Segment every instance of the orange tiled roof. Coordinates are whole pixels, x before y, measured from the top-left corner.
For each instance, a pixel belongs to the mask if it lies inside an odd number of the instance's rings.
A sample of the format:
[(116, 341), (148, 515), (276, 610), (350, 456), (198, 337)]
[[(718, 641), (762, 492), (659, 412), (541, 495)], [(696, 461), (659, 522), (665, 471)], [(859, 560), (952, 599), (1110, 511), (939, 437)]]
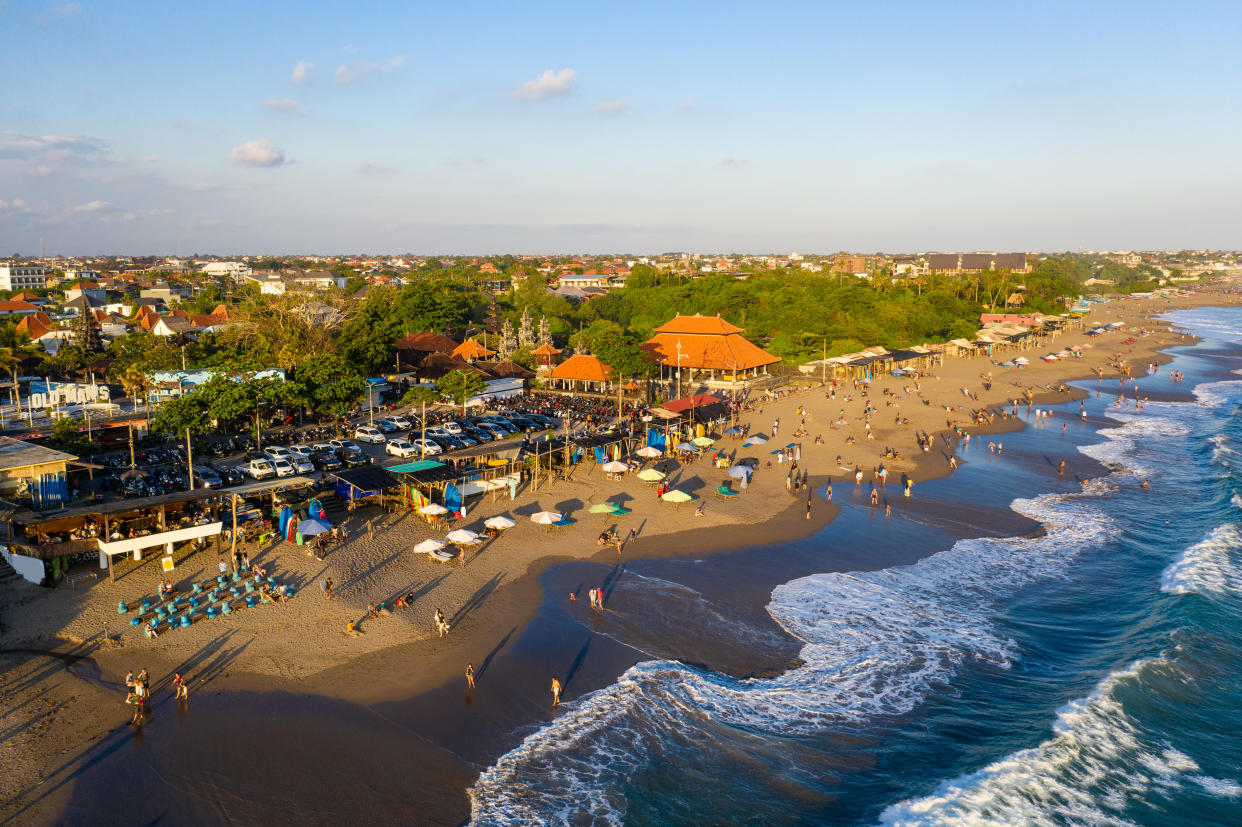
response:
[(742, 333), (741, 329), (727, 322), (718, 316), (696, 316), (687, 316), (679, 315), (663, 325), (654, 329), (656, 333), (688, 334), (695, 335), (707, 335), (714, 334), (718, 335), (737, 334)]
[(442, 334), (430, 333), (420, 333), (416, 334), (408, 334), (396, 343), (397, 349), (431, 352), (442, 352), (451, 354), (457, 347), (458, 343), (450, 337)]
[(609, 368), (593, 355), (581, 354), (576, 354), (557, 366), (548, 374), (550, 378), (582, 381), (603, 382), (609, 381)]
[(7, 300), (9, 301), (0, 301), (0, 311), (5, 312), (32, 311), (38, 311), (38, 307), (25, 301)]
[(491, 356), (497, 353), (487, 348), (475, 340), (467, 340), (453, 350), (451, 355), (457, 358), (466, 360), (483, 358), (487, 356)]
[(658, 333), (641, 346), (656, 363), (677, 366), (680, 353), (680, 366), (711, 370), (745, 370), (779, 362), (778, 358), (768, 353), (739, 335), (701, 335)]
[(541, 356), (549, 356), (561, 353), (562, 351), (554, 347), (549, 344), (545, 343), (538, 348), (532, 351), (532, 355)]

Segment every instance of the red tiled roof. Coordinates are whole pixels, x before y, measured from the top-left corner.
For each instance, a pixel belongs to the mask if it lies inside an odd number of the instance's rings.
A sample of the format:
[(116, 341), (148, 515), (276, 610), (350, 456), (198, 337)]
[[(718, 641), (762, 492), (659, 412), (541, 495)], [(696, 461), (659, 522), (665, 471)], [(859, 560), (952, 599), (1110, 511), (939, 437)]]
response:
[(0, 301), (0, 312), (34, 311), (38, 311), (39, 308), (25, 301), (12, 300)]
[(451, 355), (457, 358), (466, 360), (483, 358), (489, 356), (496, 355), (496, 352), (487, 348), (475, 340), (467, 340), (453, 350)]
[(541, 356), (549, 356), (558, 354), (562, 352), (561, 350), (554, 347), (549, 344), (545, 343), (531, 352), (532, 355)]
[(576, 354), (551, 370), (549, 374), (549, 378), (583, 381), (600, 382), (609, 382), (609, 368), (593, 355), (581, 354)]
[(441, 352), (450, 354), (457, 348), (458, 343), (450, 337), (442, 334), (430, 333), (419, 333), (415, 334), (408, 334), (396, 343), (397, 349), (430, 352)]

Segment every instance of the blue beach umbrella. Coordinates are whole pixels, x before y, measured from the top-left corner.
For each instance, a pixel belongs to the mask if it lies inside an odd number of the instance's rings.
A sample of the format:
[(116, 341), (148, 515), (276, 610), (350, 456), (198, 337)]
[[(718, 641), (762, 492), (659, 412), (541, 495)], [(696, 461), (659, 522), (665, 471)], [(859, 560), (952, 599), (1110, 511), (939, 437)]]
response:
[(314, 518), (300, 521), (297, 525), (297, 530), (305, 537), (315, 536), (330, 531), (333, 527), (325, 521)]
[(723, 431), (723, 435), (728, 436), (736, 436), (742, 433), (741, 429), (735, 427), (731, 427)]
[(753, 472), (750, 467), (743, 465), (735, 465), (728, 470), (729, 476), (740, 479), (743, 478), (748, 478)]

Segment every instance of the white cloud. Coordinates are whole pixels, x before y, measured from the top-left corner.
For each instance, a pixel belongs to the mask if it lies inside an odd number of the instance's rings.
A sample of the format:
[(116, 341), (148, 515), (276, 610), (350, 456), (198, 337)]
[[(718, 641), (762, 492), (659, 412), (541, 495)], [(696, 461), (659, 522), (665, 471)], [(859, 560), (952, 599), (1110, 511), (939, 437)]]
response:
[(622, 100), (613, 100), (615, 101), (602, 102), (594, 107), (596, 112), (604, 114), (618, 114), (624, 111), (628, 108), (628, 101)]
[(63, 162), (69, 160), (99, 161), (107, 145), (100, 139), (79, 135), (49, 135), (39, 136), (29, 135), (10, 130), (0, 131), (0, 159), (41, 160), (47, 162)]
[(55, 10), (57, 15), (61, 17), (67, 17), (79, 14), (83, 11), (83, 7), (77, 3), (70, 2), (58, 5)]
[(107, 210), (111, 207), (110, 202), (99, 200), (93, 200), (70, 208), (68, 212), (75, 213), (92, 213)]
[(694, 109), (695, 105), (693, 100), (687, 100), (679, 105), (677, 109), (678, 112), (688, 112)]
[(284, 151), (265, 138), (246, 142), (231, 151), (231, 160), (236, 163), (245, 165), (267, 167), (277, 166), (286, 163), (286, 156)]
[(742, 159), (731, 155), (725, 157), (720, 163), (721, 166), (731, 168), (737, 168), (749, 166), (750, 162), (748, 159)]
[(389, 166), (366, 163), (362, 163), (356, 168), (356, 172), (363, 175), (373, 175), (392, 174), (398, 171), (394, 168)]
[(390, 67), (394, 69), (399, 69), (404, 67), (406, 62), (405, 58), (401, 56), (396, 56), (398, 57), (389, 58), (387, 62)]
[(344, 45), (339, 51), (343, 54), (354, 54), (357, 50), (353, 43)]
[(307, 61), (299, 61), (292, 70), (291, 78), (294, 83), (305, 84), (310, 81), (310, 74), (314, 64)]
[(297, 111), (299, 105), (297, 101), (289, 98), (282, 99), (269, 99), (264, 102), (264, 106), (269, 109), (286, 112), (292, 112)]
[(337, 68), (334, 78), (337, 84), (352, 84), (379, 70), (379, 65), (371, 61), (364, 61), (359, 63), (351, 65), (342, 64)]
[(527, 81), (510, 93), (511, 97), (524, 100), (534, 100), (560, 96), (568, 93), (576, 81), (577, 75), (575, 70), (567, 68), (557, 72), (550, 70), (546, 70), (536, 79)]

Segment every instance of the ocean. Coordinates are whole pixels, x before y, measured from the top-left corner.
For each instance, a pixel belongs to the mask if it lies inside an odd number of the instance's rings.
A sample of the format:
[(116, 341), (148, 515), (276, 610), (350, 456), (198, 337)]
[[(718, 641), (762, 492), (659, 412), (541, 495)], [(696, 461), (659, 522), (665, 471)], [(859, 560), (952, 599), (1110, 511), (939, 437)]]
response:
[[(1082, 380), (1086, 401), (1052, 407), (1053, 414), (1018, 433), (975, 438), (957, 450), (964, 463), (952, 477), (915, 486), (916, 509), (899, 505), (887, 519), (842, 481), (833, 494), (843, 513), (824, 530), (803, 541), (694, 559), (633, 561), (609, 588), (609, 612), (584, 631), (642, 652), (645, 657), (611, 684), (570, 700), (550, 723), (526, 729), (470, 788), (473, 824), (1242, 824), (1242, 555), (1242, 456), (1242, 310), (1209, 308), (1171, 313), (1167, 320), (1202, 337), (1201, 344), (1176, 350), (1174, 362), (1124, 388), (1152, 398), (1143, 408), (1115, 406), (1118, 382)], [(776, 676), (735, 677), (705, 666), (701, 651), (763, 652), (798, 662)], [(758, 581), (786, 573), (767, 593), (763, 615), (730, 598), (728, 579)], [(1103, 475), (1085, 479), (1057, 472), (1058, 460), (1083, 455), (1106, 465)], [(1041, 527), (1012, 537), (984, 537), (996, 523)], [(1186, 375), (1182, 384), (1169, 383), (1171, 369)]]

